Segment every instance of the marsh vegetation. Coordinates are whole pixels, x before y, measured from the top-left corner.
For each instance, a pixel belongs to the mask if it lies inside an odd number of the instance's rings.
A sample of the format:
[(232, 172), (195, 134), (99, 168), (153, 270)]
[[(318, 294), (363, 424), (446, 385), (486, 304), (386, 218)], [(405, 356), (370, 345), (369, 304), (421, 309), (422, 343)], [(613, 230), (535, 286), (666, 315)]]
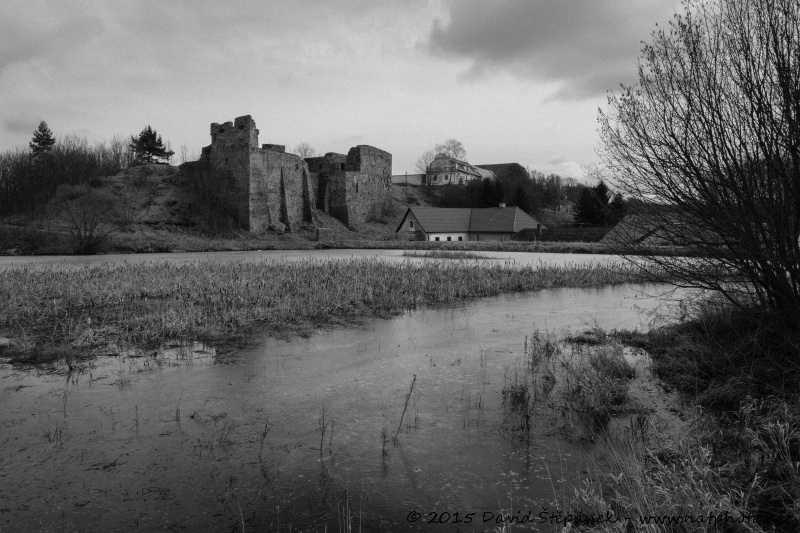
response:
[(442, 259), (484, 259), (489, 257), (485, 254), (472, 252), (465, 250), (447, 250), (432, 249), (428, 250), (413, 251), (407, 250), (403, 251), (403, 256)]
[(275, 334), (289, 335), (311, 331), (322, 326), (348, 322), (373, 315), (385, 316), (424, 306), (447, 305), (467, 299), (504, 293), (564, 287), (584, 287), (647, 281), (649, 277), (633, 267), (618, 263), (510, 268), (464, 262), (391, 264), (374, 259), (331, 261), (264, 261), (227, 263), (208, 261), (180, 264), (160, 263), (27, 267), (7, 269), (0, 274), (0, 329), (16, 343), (4, 350), (21, 361), (35, 363), (79, 350), (83, 353), (117, 353), (129, 346), (155, 347), (169, 340), (210, 340), (243, 339), (257, 327)]

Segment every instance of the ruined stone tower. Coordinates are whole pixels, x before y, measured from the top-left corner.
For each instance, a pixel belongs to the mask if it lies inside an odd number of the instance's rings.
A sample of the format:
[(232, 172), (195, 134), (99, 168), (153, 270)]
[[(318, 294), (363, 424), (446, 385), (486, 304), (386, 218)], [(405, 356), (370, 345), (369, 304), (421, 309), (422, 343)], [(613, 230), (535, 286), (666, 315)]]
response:
[(264, 144), (259, 148), (258, 141), (259, 132), (251, 116), (247, 115), (223, 124), (211, 123), (211, 145), (203, 148), (200, 162), (211, 174), (212, 179), (218, 184), (218, 194), (230, 205), (234, 207), (238, 222), (251, 232), (261, 233), (282, 223), (288, 231), (297, 230), (302, 222), (314, 222), (315, 200), (307, 165), (300, 156), (286, 153), (284, 145)]
[(390, 202), (391, 173), (392, 157), (389, 153), (374, 147), (365, 145), (359, 145), (350, 149), (347, 155), (329, 152), (325, 156), (305, 159), (312, 177), (312, 183), (316, 182), (316, 207), (351, 227), (368, 221), (370, 217), (380, 211), (386, 202)]
[(211, 123), (211, 144), (203, 148), (200, 160), (187, 165), (185, 170), (210, 178), (216, 197), (232, 210), (239, 225), (257, 234), (284, 226), (287, 231), (295, 231), (304, 223), (317, 223), (316, 208), (324, 211), (350, 227), (365, 223), (391, 201), (391, 154), (370, 146), (362, 145), (351, 148), (347, 155), (330, 153), (322, 157), (303, 159), (298, 155), (286, 153), (284, 145), (258, 143), (259, 131), (250, 115), (245, 115), (223, 124)]

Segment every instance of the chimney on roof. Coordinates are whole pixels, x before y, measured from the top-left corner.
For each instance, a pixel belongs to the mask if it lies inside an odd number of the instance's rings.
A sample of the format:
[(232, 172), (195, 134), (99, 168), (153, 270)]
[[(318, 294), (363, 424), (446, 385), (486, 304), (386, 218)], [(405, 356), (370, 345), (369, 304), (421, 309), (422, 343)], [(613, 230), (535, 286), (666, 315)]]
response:
[(502, 202), (500, 204), (499, 202), (499, 207), (501, 208), (505, 208), (506, 206), (506, 204)]

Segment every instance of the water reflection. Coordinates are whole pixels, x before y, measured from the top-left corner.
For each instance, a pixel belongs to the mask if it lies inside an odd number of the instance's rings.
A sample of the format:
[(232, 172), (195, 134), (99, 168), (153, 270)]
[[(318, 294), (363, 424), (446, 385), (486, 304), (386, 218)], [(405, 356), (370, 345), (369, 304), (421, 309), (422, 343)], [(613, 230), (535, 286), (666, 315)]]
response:
[(329, 331), (289, 342), (270, 338), (223, 361), (214, 349), (198, 344), (173, 343), (156, 352), (127, 351), (101, 360), (72, 376), (40, 374), (0, 365), (3, 382), (0, 443), (15, 453), (7, 454), (2, 473), (15, 482), (0, 484), (0, 500), (11, 502), (2, 530), (63, 530), (65, 523), (78, 530), (146, 529), (241, 530), (290, 530), (335, 531), (349, 519), (367, 531), (426, 529), (425, 521), (409, 525), (405, 519), (409, 511), (477, 513), (540, 508), (558, 498), (594, 465), (589, 444), (560, 438), (561, 422), (544, 401), (530, 414), (524, 434), (510, 416), (503, 395), (525, 349), (526, 336), (536, 329), (552, 331), (595, 325), (606, 328), (643, 326), (640, 310), (655, 307), (657, 301), (642, 297), (665, 287), (622, 286), (588, 290), (568, 289), (509, 295), (468, 302), (454, 309), (422, 309), (387, 320), (372, 320), (361, 328)]

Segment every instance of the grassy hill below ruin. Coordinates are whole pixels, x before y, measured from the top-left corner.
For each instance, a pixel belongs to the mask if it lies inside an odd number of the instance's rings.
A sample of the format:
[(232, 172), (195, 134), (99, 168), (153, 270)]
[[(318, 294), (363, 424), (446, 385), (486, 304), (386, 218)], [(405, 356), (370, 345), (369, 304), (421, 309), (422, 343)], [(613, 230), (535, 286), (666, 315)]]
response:
[[(206, 213), (189, 175), (177, 167), (165, 165), (142, 165), (125, 170), (116, 175), (93, 180), (71, 196), (76, 196), (82, 192), (99, 199), (98, 206), (85, 205), (83, 211), (100, 208), (108, 213), (98, 224), (98, 231), (108, 232), (97, 251), (107, 253), (120, 253), (262, 249), (299, 247), (316, 240), (316, 227), (331, 229), (335, 241), (379, 241), (394, 240), (397, 224), (409, 205), (432, 205), (423, 188), (393, 186), (391, 207), (365, 224), (349, 228), (336, 219), (318, 210), (315, 214), (319, 222), (279, 236), (273, 231), (258, 235), (236, 228), (234, 224), (210, 226), (209, 221), (213, 214)], [(77, 252), (74, 219), (92, 218), (81, 211), (80, 199), (62, 194), (36, 213), (0, 218), (0, 254), (71, 254)]]

